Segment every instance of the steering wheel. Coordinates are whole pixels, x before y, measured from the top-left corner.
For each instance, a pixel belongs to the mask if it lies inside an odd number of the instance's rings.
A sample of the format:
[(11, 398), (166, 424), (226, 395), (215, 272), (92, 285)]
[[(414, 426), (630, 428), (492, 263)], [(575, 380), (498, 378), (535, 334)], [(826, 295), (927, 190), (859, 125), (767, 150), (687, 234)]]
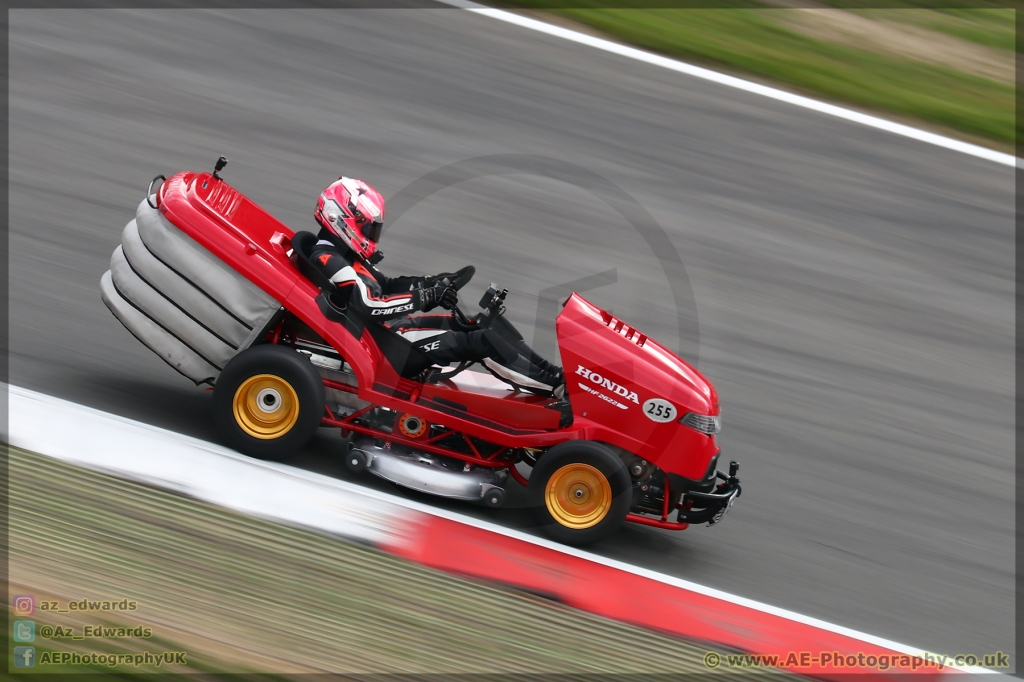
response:
[[(449, 280), (451, 286), (458, 290), (464, 287), (472, 278), (475, 273), (475, 266), (469, 265), (454, 273)], [(471, 319), (466, 316), (457, 304), (451, 311), (459, 325), (465, 330), (468, 330), (476, 328), (475, 318)]]
[(458, 290), (462, 289), (465, 285), (469, 283), (475, 273), (475, 266), (469, 265), (457, 271), (452, 279), (451, 284)]

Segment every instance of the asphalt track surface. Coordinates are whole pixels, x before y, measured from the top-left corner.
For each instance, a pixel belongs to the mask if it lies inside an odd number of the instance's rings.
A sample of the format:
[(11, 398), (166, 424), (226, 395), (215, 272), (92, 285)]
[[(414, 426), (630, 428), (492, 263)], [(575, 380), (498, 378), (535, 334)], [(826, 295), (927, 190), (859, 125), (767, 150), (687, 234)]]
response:
[[(152, 175), (210, 167), (220, 153), (232, 159), (225, 177), (294, 229), (311, 228), (315, 195), (342, 172), (368, 180), (389, 197), (427, 173), (461, 161), (469, 179), (425, 197), (388, 226), (384, 242), (386, 272), (429, 273), (473, 263), (479, 272), (463, 299), (474, 303), (490, 279), (510, 287), (510, 317), (545, 352), (553, 351), (553, 320), (534, 329), (540, 290), (614, 270), (614, 280), (586, 295), (661, 341), (695, 356), (695, 339), (680, 339), (676, 302), (661, 262), (622, 215), (584, 188), (543, 175), (490, 173), (543, 167), (537, 156), (599, 175), (634, 199), (661, 225), (685, 265), (699, 320), (699, 367), (719, 388), (724, 414), (723, 453), (742, 462), (743, 497), (722, 525), (674, 533), (633, 525), (594, 549), (600, 553), (923, 648), (965, 654), (1013, 650), (1013, 171), (1009, 168), (642, 64), (459, 10), (448, 9), (224, 11), (16, 10), (10, 11), (10, 366), (12, 383), (204, 438), (215, 439), (207, 394), (164, 365), (121, 327), (99, 300), (98, 281)], [(294, 463), (344, 478), (337, 433), (324, 430)], [(527, 530), (530, 524), (517, 495), (498, 513), (457, 504), (448, 506)]]

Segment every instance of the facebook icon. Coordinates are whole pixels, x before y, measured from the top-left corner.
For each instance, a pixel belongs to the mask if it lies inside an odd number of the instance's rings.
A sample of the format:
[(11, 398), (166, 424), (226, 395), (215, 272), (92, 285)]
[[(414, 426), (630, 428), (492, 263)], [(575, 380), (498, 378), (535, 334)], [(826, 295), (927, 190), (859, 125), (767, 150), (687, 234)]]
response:
[(17, 668), (29, 668), (34, 667), (35, 660), (34, 659), (35, 650), (33, 646), (19, 646), (14, 648), (14, 666)]

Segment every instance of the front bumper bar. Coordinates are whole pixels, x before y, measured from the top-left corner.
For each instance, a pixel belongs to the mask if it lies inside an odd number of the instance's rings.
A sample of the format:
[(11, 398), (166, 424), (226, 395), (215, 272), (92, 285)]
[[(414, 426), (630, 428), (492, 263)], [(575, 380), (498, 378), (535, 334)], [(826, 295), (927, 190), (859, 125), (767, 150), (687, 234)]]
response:
[(710, 526), (719, 523), (729, 511), (737, 498), (741, 495), (742, 489), (737, 475), (739, 467), (738, 462), (732, 461), (728, 474), (720, 470), (716, 471), (717, 478), (723, 481), (710, 493), (691, 491), (683, 495), (679, 502), (677, 522), (668, 521), (669, 510), (667, 501), (670, 497), (667, 478), (665, 494), (666, 506), (661, 519), (634, 513), (627, 514), (627, 520), (636, 523), (674, 530), (683, 530), (691, 524), (699, 524), (706, 523)]
[(714, 493), (703, 493), (692, 491), (686, 494), (680, 504), (679, 521), (689, 523), (707, 523), (712, 526), (721, 521), (743, 491), (736, 476), (725, 476), (722, 471), (717, 471), (718, 476), (725, 479), (725, 483), (719, 484)]

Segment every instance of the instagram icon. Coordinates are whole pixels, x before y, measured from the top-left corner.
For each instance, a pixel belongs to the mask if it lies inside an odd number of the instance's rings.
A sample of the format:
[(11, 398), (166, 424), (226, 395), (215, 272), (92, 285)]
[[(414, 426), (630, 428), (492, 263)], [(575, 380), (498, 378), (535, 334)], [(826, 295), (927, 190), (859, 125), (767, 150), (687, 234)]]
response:
[(29, 616), (34, 614), (34, 595), (15, 595), (12, 600), (14, 612), (19, 616)]

